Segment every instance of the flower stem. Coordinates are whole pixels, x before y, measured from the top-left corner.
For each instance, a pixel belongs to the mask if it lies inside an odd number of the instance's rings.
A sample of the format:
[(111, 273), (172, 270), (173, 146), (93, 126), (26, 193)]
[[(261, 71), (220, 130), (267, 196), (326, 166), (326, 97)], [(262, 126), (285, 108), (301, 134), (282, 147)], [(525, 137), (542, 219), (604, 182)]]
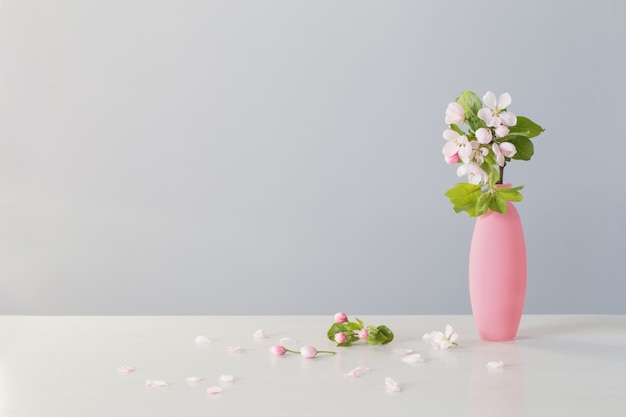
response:
[(321, 350), (317, 351), (317, 353), (321, 353), (336, 354), (336, 352), (332, 351), (328, 351)]
[(503, 179), (504, 167), (506, 166), (506, 162), (505, 161), (504, 165), (499, 167), (499, 178), (496, 184), (503, 184)]

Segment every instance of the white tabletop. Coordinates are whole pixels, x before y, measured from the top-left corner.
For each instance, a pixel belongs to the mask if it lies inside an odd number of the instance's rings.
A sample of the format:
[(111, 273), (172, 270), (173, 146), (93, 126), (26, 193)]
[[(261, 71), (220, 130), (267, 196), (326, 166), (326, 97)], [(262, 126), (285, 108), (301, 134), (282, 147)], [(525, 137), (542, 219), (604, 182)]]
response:
[[(626, 416), (626, 316), (524, 316), (517, 339), (512, 342), (486, 342), (479, 339), (471, 316), (361, 316), (365, 324), (386, 324), (397, 336), (390, 345), (337, 347), (324, 336), (334, 317), (318, 316), (61, 317), (0, 316), (0, 417), (142, 416), (304, 416), (341, 415), (370, 416), (552, 416)], [(306, 344), (339, 352), (306, 360), (298, 355), (274, 356), (267, 350), (285, 337), (296, 339), (295, 350)], [(459, 347), (444, 351), (434, 350), (421, 336), (433, 330), (442, 330), (450, 323), (459, 335)], [(393, 350), (401, 348), (411, 349), (424, 357), (424, 363), (407, 363)], [(385, 377), (398, 381), (401, 392), (386, 392)], [(368, 373), (357, 378), (344, 375), (358, 366), (370, 368)], [(146, 380), (167, 382), (166, 387), (146, 387)], [(208, 395), (207, 387), (222, 386), (221, 394)], [(212, 341), (198, 346), (195, 341), (202, 334)], [(267, 337), (256, 340), (252, 334), (263, 328)], [(503, 361), (503, 368), (488, 368), (486, 363)], [(127, 374), (117, 371), (124, 364), (136, 370)], [(219, 382), (220, 375), (233, 375), (233, 382)], [(186, 377), (203, 377), (198, 383), (189, 383)], [(228, 347), (241, 347), (241, 352), (231, 352)]]

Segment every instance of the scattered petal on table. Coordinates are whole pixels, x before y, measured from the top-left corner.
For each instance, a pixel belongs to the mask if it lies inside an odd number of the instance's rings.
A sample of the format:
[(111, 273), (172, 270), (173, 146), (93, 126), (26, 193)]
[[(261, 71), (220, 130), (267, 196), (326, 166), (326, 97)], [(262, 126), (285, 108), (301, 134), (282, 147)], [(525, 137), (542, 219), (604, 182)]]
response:
[(226, 374), (220, 376), (219, 379), (220, 382), (233, 382), (235, 378), (234, 377), (233, 375)]
[(254, 336), (255, 339), (262, 339), (266, 337), (266, 335), (264, 329), (260, 329), (256, 331), (253, 336)]
[(132, 373), (136, 370), (135, 369), (127, 365), (124, 365), (118, 368), (118, 372), (127, 374)]
[(352, 370), (344, 375), (344, 376), (349, 377), (359, 377), (369, 372), (369, 368), (363, 367), (357, 367)]
[(210, 387), (207, 389), (207, 393), (210, 395), (219, 394), (221, 393), (223, 389), (221, 387), (217, 386), (212, 386), (214, 387)]
[(503, 363), (502, 361), (489, 361), (486, 366), (491, 369), (502, 368), (504, 364)]
[(393, 353), (400, 356), (403, 356), (411, 354), (414, 351), (411, 349), (398, 348), (393, 350)]
[(242, 351), (242, 350), (241, 346), (229, 346), (227, 349), (228, 352), (231, 353), (241, 353)]
[(148, 387), (164, 387), (168, 385), (165, 381), (159, 380), (146, 380), (145, 385)]
[(207, 337), (203, 335), (202, 335), (195, 337), (195, 344), (199, 346), (205, 346), (210, 344), (211, 342), (211, 340)]
[(390, 377), (386, 377), (385, 379), (385, 383), (386, 389), (388, 392), (398, 392), (401, 390), (397, 382), (391, 378)]
[(191, 383), (195, 383), (199, 382), (203, 380), (203, 378), (201, 377), (189, 376), (191, 377), (187, 377), (186, 380)]
[(292, 338), (286, 337), (284, 337), (280, 339), (280, 344), (283, 345), (294, 345), (296, 342), (296, 340)]
[(410, 363), (424, 362), (424, 360), (421, 356), (420, 354), (411, 354), (404, 356), (402, 359), (403, 362)]

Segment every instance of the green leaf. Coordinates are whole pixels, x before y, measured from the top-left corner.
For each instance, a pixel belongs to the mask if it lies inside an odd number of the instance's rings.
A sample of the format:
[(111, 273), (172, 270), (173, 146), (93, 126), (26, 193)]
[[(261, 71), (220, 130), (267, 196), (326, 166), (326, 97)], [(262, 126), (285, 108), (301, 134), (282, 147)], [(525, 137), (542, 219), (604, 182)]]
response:
[(359, 327), (359, 328), (355, 330), (361, 330), (363, 327), (363, 321), (361, 320), (357, 317), (355, 317), (355, 319)]
[(468, 183), (458, 183), (451, 187), (445, 194), (453, 205), (453, 208), (456, 212), (473, 210), (480, 191), (480, 186)]
[(512, 188), (495, 188), (496, 195), (508, 201), (517, 202), (521, 201), (523, 199), (523, 195), (519, 191), (524, 187), (522, 186)]
[(371, 345), (383, 345), (389, 343), (394, 339), (394, 334), (387, 326), (381, 325), (375, 328), (372, 326), (368, 326), (369, 334), (367, 338), (367, 343)]
[(511, 158), (518, 160), (530, 160), (534, 153), (534, 146), (531, 140), (524, 136), (508, 135), (505, 141), (514, 144), (517, 150), (516, 154)]
[(477, 115), (478, 111), (483, 107), (482, 102), (478, 96), (473, 92), (468, 90), (464, 90), (461, 94), (456, 101), (460, 104), (463, 109), (466, 116), (467, 117), (474, 115)]
[(489, 209), (493, 199), (493, 195), (491, 192), (487, 191), (480, 195), (477, 200), (476, 205), (476, 215), (480, 216), (481, 215), (487, 213), (488, 209)]
[(517, 122), (515, 126), (509, 127), (510, 133), (525, 136), (529, 138), (535, 137), (545, 131), (541, 126), (535, 123), (531, 120), (523, 116), (517, 116)]
[(507, 210), (507, 203), (506, 199), (502, 197), (502, 195), (495, 193), (489, 208), (493, 211), (499, 212), (500, 213), (505, 214)]

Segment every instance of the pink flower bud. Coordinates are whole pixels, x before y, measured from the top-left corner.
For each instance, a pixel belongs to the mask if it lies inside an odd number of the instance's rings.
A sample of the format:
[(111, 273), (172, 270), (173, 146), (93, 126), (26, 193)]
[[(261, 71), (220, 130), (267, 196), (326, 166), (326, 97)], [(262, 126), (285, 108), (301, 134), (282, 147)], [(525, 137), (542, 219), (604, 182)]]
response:
[(361, 340), (365, 341), (369, 335), (369, 331), (366, 329), (360, 329), (358, 333), (358, 338)]
[(280, 345), (270, 346), (269, 350), (272, 354), (279, 355), (284, 355), (286, 352), (286, 348)]
[(300, 352), (303, 358), (310, 359), (315, 357), (317, 353), (317, 352), (316, 348), (310, 345), (308, 345), (301, 348)]
[(334, 339), (336, 343), (340, 344), (345, 342), (347, 338), (346, 334), (342, 332), (341, 332), (334, 334)]
[(348, 321), (347, 316), (346, 314), (342, 312), (337, 312), (334, 317), (335, 323), (336, 323), (340, 324)]

